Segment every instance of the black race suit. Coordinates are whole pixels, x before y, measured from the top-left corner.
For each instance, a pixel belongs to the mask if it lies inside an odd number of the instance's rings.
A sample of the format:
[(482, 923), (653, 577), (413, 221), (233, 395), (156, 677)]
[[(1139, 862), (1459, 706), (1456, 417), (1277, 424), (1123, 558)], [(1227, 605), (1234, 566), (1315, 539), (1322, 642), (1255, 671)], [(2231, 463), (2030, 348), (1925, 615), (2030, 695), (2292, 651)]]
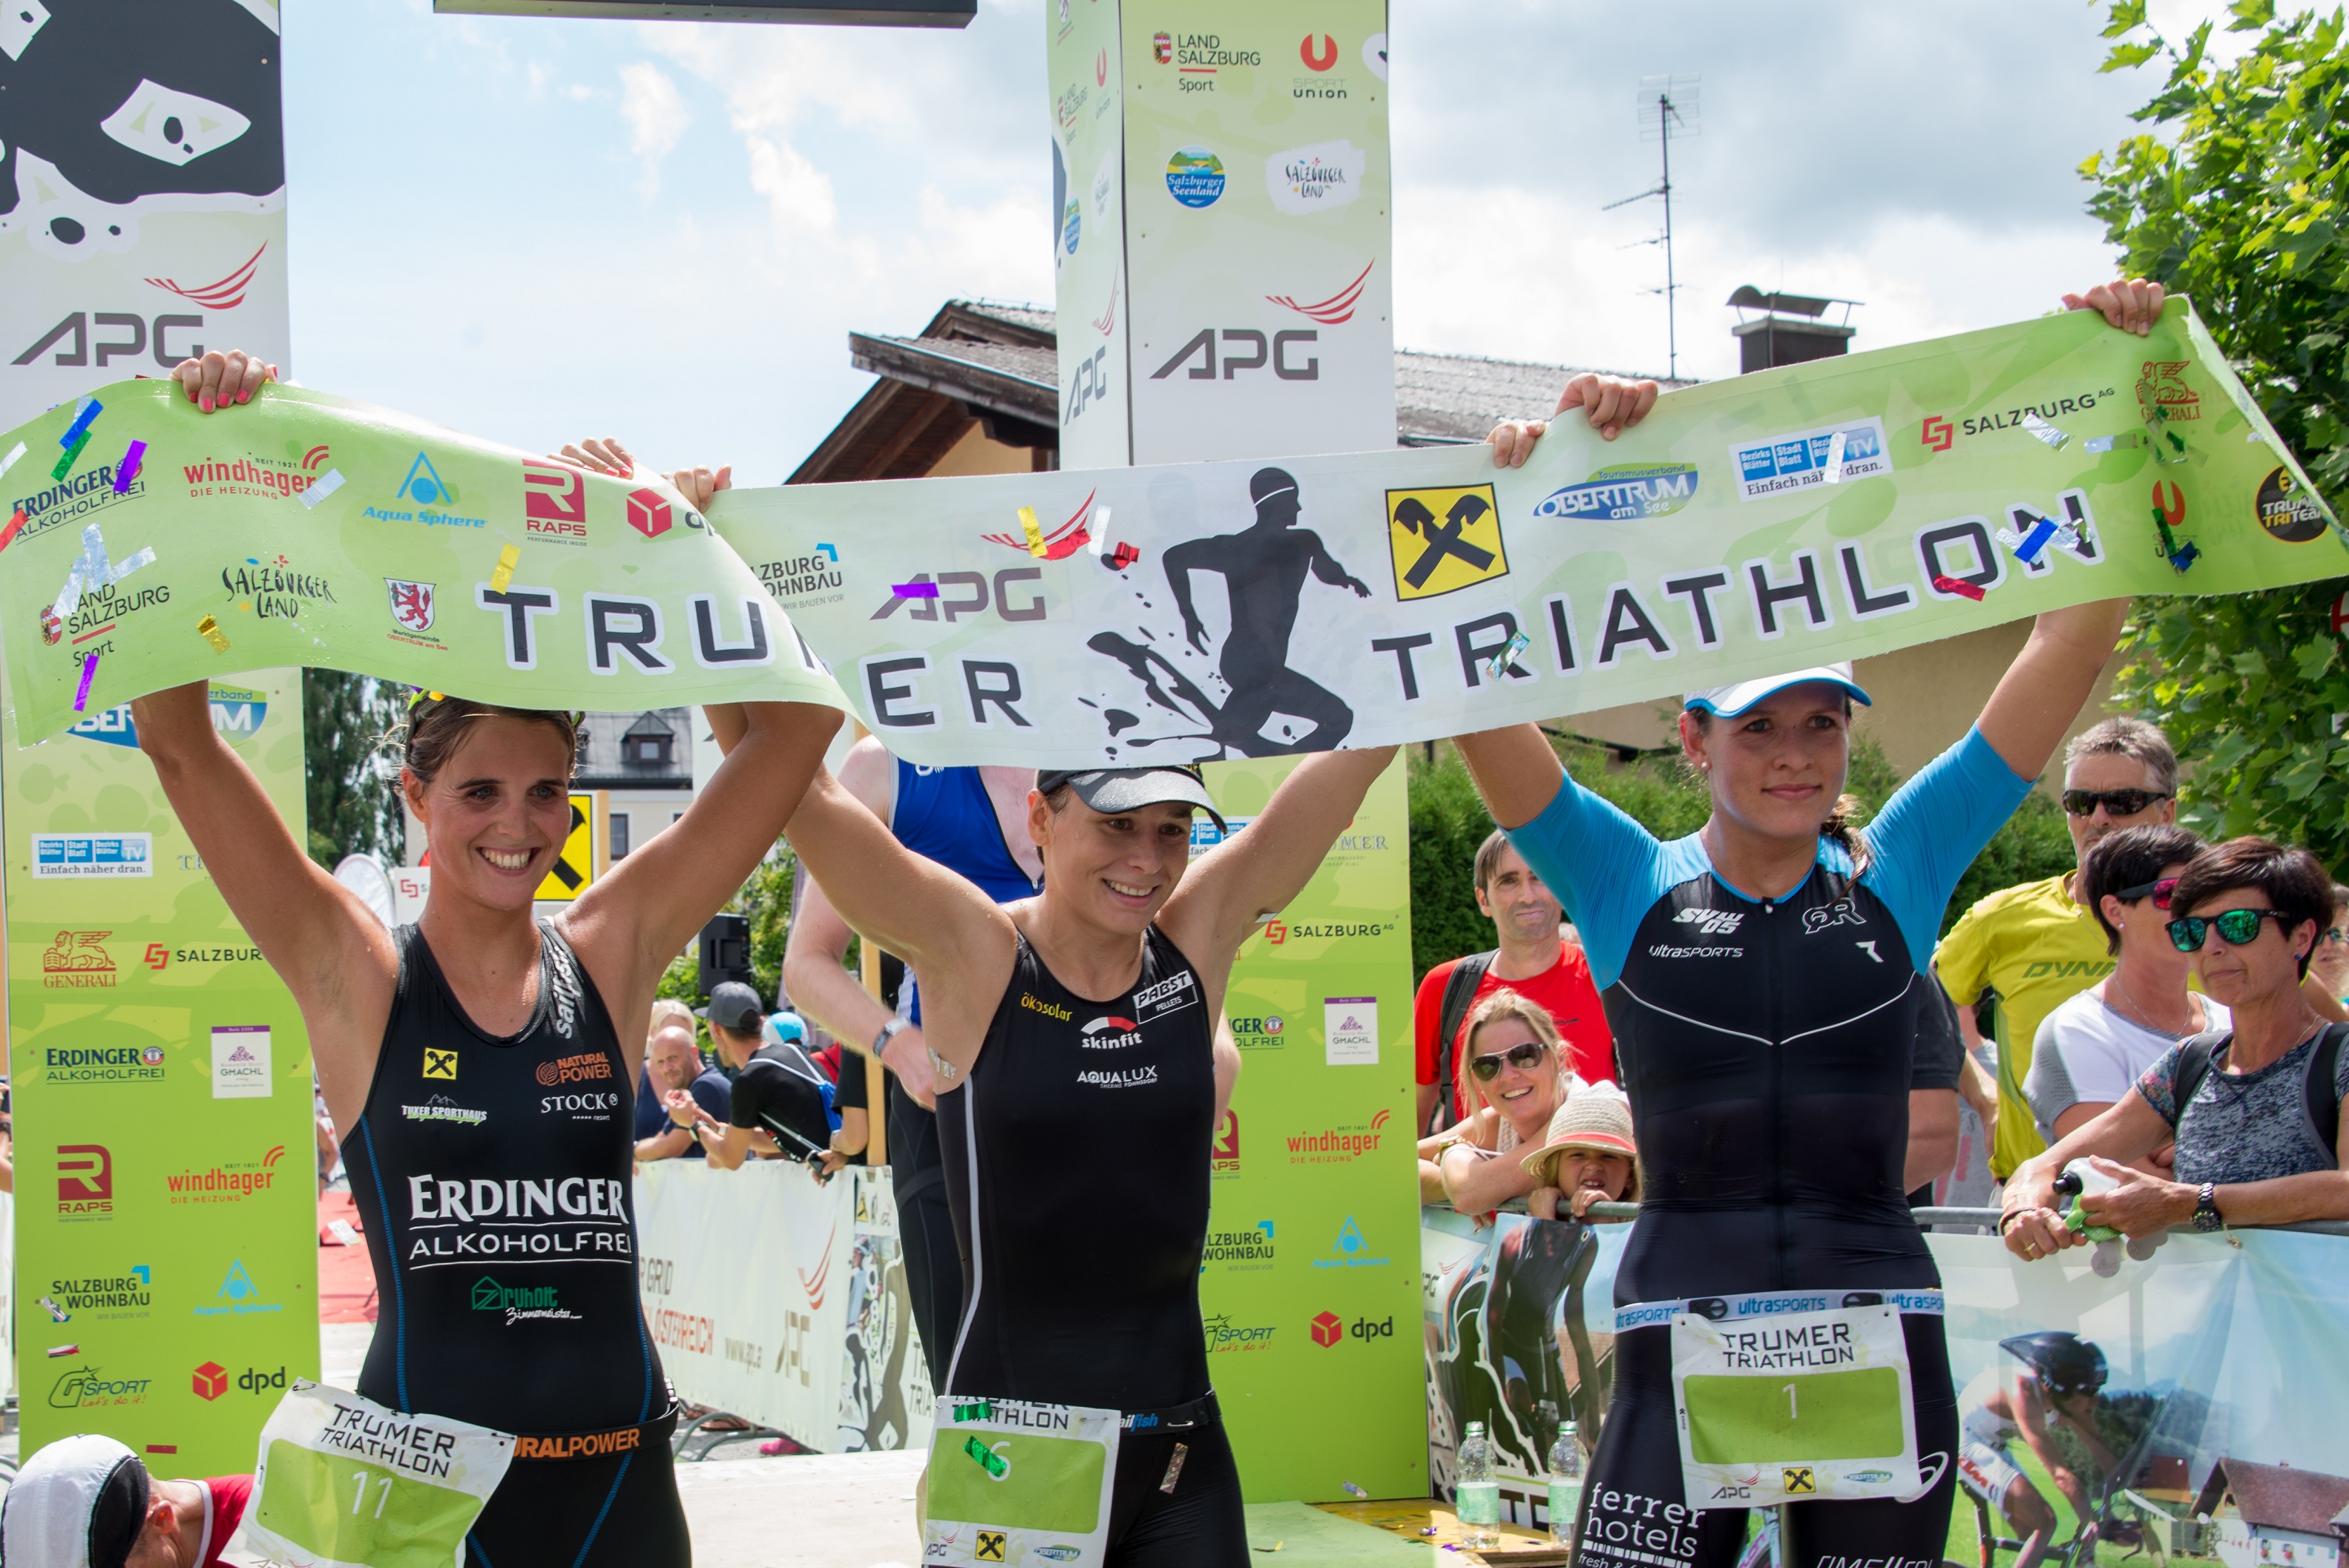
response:
[(674, 1405), (640, 1310), (632, 1197), (634, 1116), (629, 1075), (605, 1004), (559, 934), (543, 923), (537, 1001), (528, 1025), (511, 1038), (486, 1035), (462, 1012), (416, 926), (398, 927), (399, 981), (365, 1110), (345, 1149), (379, 1291), (379, 1320), (358, 1384), (361, 1395), (401, 1411), (430, 1413), (523, 1435), (514, 1460), (467, 1540), (467, 1568), (670, 1568), (691, 1561), (668, 1446)]
[[(951, 1398), (1004, 1398), (1117, 1409), (1133, 1418), (1120, 1441), (1110, 1527), (1110, 1568), (1236, 1568), (1249, 1562), (1237, 1474), (1210, 1389), (1197, 1289), (1208, 1220), (1214, 1119), (1213, 1020), (1193, 966), (1154, 925), (1134, 988), (1104, 1003), (1082, 998), (1058, 983), (1020, 935), (1014, 973), (969, 1076), (938, 1100), (937, 1120), (952, 1210), (965, 1263), (965, 1307), (946, 1382)], [(1187, 1449), (1172, 1490), (1164, 1489), (1178, 1442)]]
[[(1581, 933), (1615, 1037), (1645, 1176), (1642, 1209), (1617, 1274), (1618, 1306), (1764, 1292), (1935, 1288), (1939, 1275), (1905, 1202), (1902, 1182), (1912, 1057), (1939, 921), (1956, 881), (2028, 789), (1975, 730), (1902, 787), (1866, 831), (1871, 857), (1857, 876), (1840, 847), (1823, 840), (1812, 875), (1781, 900), (1753, 900), (1716, 876), (1696, 836), (1661, 844), (1627, 816), (1569, 780), (1540, 816), (1510, 836), (1527, 863), (1561, 898)], [(1614, 1393), (1588, 1486), (1579, 1568), (1724, 1568), (1739, 1554), (1745, 1512), (1683, 1496), (1667, 1325), (1619, 1334)], [(1917, 1568), (1944, 1556), (1957, 1421), (1940, 1316), (1904, 1315), (1924, 1492), (1915, 1500), (1801, 1502), (1787, 1510), (1792, 1561), (1802, 1568)]]

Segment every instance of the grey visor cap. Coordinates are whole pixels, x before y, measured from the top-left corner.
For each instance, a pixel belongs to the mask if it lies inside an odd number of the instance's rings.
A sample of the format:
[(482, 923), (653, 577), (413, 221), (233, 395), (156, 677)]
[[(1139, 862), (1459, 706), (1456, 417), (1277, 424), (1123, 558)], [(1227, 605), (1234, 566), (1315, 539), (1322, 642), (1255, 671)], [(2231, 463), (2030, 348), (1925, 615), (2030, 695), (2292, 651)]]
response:
[(1191, 768), (1164, 767), (1082, 771), (1046, 770), (1038, 775), (1037, 789), (1047, 795), (1066, 784), (1088, 808), (1103, 814), (1120, 814), (1157, 803), (1185, 804), (1206, 811), (1222, 832), (1229, 830), (1216, 808), (1199, 773)]

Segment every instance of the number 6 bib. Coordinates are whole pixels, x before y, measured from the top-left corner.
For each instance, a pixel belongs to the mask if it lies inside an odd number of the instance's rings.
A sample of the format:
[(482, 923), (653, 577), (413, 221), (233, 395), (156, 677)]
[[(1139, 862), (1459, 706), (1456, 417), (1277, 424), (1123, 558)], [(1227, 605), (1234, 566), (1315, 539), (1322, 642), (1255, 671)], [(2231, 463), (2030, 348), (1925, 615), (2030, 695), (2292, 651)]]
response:
[(288, 1568), (460, 1568), (465, 1537), (506, 1472), (516, 1442), (514, 1437), (450, 1418), (391, 1411), (350, 1392), (296, 1380), (262, 1429), (254, 1477), (254, 1501), (244, 1525), (256, 1551)]
[(1740, 1508), (1803, 1501), (1911, 1497), (1921, 1491), (1908, 1359), (1898, 1306), (1868, 1305), (1718, 1322), (1683, 1310), (1671, 1318), (1672, 1371), (1685, 1497), (1694, 1508)]

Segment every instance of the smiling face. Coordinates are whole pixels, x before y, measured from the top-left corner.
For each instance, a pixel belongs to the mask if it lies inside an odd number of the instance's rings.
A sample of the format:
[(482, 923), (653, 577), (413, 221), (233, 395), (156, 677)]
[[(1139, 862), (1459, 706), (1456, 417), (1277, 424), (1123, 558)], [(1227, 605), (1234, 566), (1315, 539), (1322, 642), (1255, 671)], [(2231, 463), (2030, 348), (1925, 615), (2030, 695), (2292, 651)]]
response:
[(1495, 857), (1487, 883), (1475, 889), (1479, 909), (1494, 921), (1502, 935), (1530, 943), (1558, 938), (1563, 914), (1561, 904), (1513, 848), (1503, 848)]
[(488, 907), (528, 913), (536, 892), (570, 833), (568, 786), (571, 756), (563, 736), (549, 724), (498, 714), (471, 718), (463, 736), (428, 784), (411, 769), (402, 771), (402, 787), (410, 809), (427, 826), (436, 887)]
[(1631, 1159), (1622, 1153), (1586, 1148), (1568, 1148), (1559, 1153), (1555, 1183), (1561, 1191), (1570, 1193), (1579, 1189), (1592, 1189), (1603, 1193), (1607, 1201), (1619, 1200), (1628, 1185), (1631, 1171)]
[(1848, 763), (1849, 699), (1843, 688), (1824, 681), (1785, 687), (1733, 717), (1713, 717), (1700, 723), (1700, 715), (1684, 711), (1680, 721), (1684, 749), (1691, 761), (1708, 775), (1714, 813), (1759, 836), (1775, 839), (1815, 839), (1842, 791)]
[[(1524, 1132), (1526, 1128), (1546, 1129), (1558, 1100), (1557, 1066), (1554, 1055), (1523, 1018), (1503, 1016), (1477, 1027), (1465, 1052), (1470, 1064), (1486, 1057), (1500, 1057), (1498, 1075), (1488, 1080), (1475, 1079), (1485, 1100)], [(1541, 1048), (1542, 1056), (1528, 1068), (1522, 1068), (1506, 1059), (1514, 1047), (1528, 1044)]]
[(1174, 890), (1188, 864), (1193, 807), (1176, 802), (1156, 803), (1115, 815), (1095, 811), (1066, 788), (1049, 799), (1040, 792), (1030, 795), (1030, 832), (1044, 855), (1046, 897), (1056, 910), (1107, 930), (1137, 935), (1143, 932)]
[[(2292, 1005), (2301, 981), (2299, 959), (2323, 934), (2313, 921), (2288, 931), (2280, 921), (2262, 918), (2254, 940), (2242, 945), (2230, 944), (2214, 925), (2206, 927), (2203, 945), (2192, 958), (2204, 992), (2232, 1010), (2248, 1005)], [(2260, 888), (2231, 888), (2205, 896), (2190, 910), (2174, 908), (2173, 914), (2212, 917), (2232, 909), (2268, 909), (2273, 907), (2270, 895)]]

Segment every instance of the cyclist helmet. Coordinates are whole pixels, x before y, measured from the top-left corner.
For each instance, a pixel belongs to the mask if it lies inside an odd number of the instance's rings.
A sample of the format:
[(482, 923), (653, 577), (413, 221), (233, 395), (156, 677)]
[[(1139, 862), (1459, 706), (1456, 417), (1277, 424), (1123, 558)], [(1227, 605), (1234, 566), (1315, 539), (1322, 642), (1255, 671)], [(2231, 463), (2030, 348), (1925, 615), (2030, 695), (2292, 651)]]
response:
[(2045, 1331), (2002, 1339), (2000, 1347), (2017, 1357), (2033, 1370), (2050, 1391), (2060, 1394), (2093, 1393), (2101, 1388), (2108, 1376), (2108, 1366), (2101, 1348), (2067, 1331)]

